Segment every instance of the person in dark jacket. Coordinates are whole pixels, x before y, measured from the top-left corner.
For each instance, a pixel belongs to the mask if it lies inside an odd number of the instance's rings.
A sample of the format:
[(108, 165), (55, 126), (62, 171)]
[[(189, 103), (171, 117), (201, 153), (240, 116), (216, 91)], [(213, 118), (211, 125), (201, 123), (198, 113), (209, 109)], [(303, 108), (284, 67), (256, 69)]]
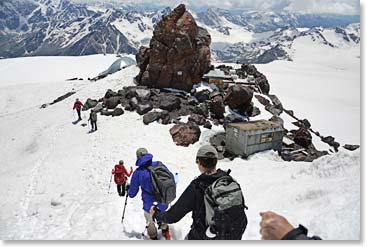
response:
[(260, 215), (262, 219), (260, 223), (260, 232), (263, 240), (321, 240), (321, 238), (317, 236), (307, 237), (308, 230), (303, 225), (299, 225), (297, 229), (291, 225), (286, 218), (275, 213), (270, 211), (266, 212), (261, 212)]
[(97, 131), (97, 113), (92, 109), (90, 113), (89, 121), (91, 122), (91, 132), (96, 131)]
[(204, 189), (200, 186), (204, 185), (207, 187), (219, 178), (228, 174), (224, 171), (216, 168), (218, 154), (215, 148), (210, 145), (204, 145), (197, 151), (196, 162), (201, 173), (202, 174), (191, 182), (176, 202), (168, 211), (164, 212), (157, 210), (152, 206), (150, 210), (152, 217), (158, 221), (162, 221), (171, 224), (180, 221), (187, 213), (192, 212), (192, 216), (193, 222), (191, 226), (191, 229), (185, 239), (192, 240), (204, 240), (211, 239), (206, 234), (207, 227), (205, 221)]
[[(151, 217), (149, 213), (150, 208), (152, 207), (155, 201), (153, 195), (154, 190), (149, 170), (146, 168), (149, 166), (156, 166), (159, 162), (152, 162), (153, 155), (149, 153), (145, 148), (139, 148), (136, 153), (137, 158), (136, 165), (138, 167), (133, 173), (128, 191), (128, 196), (133, 199), (137, 194), (140, 187), (142, 191), (141, 195), (143, 203), (144, 216), (146, 220), (146, 226), (149, 237), (154, 240), (157, 240), (157, 229), (154, 222)], [(162, 234), (168, 241), (170, 238), (169, 228), (165, 221), (160, 221), (160, 227), (162, 230)], [(162, 212), (166, 212), (168, 205), (158, 203), (157, 208)], [(173, 175), (165, 165), (163, 165), (169, 172), (173, 177)]]
[(133, 170), (131, 166), (130, 168), (130, 172), (127, 172), (126, 168), (124, 166), (124, 161), (120, 159), (119, 164), (115, 165), (114, 169), (112, 171), (112, 175), (114, 175), (114, 180), (117, 186), (118, 195), (122, 197), (125, 196), (125, 188), (127, 180), (127, 177), (130, 177), (133, 172)]
[(81, 109), (83, 105), (83, 103), (77, 98), (74, 104), (73, 109), (73, 110), (77, 109), (76, 110), (78, 114), (78, 120), (82, 120), (81, 115)]

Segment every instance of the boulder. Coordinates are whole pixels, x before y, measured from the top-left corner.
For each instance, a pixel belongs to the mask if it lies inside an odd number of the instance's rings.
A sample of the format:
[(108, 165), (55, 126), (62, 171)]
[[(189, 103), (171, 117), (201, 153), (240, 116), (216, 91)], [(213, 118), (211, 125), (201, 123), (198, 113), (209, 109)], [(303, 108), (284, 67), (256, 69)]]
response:
[(269, 100), (264, 97), (260, 95), (255, 95), (255, 97), (262, 105), (267, 106), (271, 104)]
[(274, 106), (278, 109), (282, 111), (283, 111), (283, 107), (281, 102), (276, 95), (271, 95), (269, 94), (268, 96), (271, 100)]
[(116, 116), (120, 116), (124, 114), (124, 110), (123, 109), (118, 107), (119, 108), (115, 108), (111, 115), (111, 116), (115, 117)]
[(164, 110), (165, 111), (160, 112), (160, 114), (161, 124), (162, 124), (166, 125), (171, 123), (171, 118), (169, 114), (169, 112)]
[(207, 120), (203, 126), (204, 128), (211, 129), (212, 128), (212, 124), (208, 121)]
[(165, 110), (169, 111), (170, 112), (179, 109), (180, 107), (181, 102), (179, 98), (173, 95), (167, 95), (165, 96), (160, 98), (159, 104), (159, 108)]
[(113, 111), (110, 111), (106, 109), (102, 109), (101, 111), (101, 115), (107, 116), (111, 116), (113, 113)]
[(361, 147), (359, 145), (355, 145), (345, 144), (343, 147), (348, 150), (351, 151), (353, 151)]
[(105, 94), (104, 98), (109, 99), (107, 98), (114, 97), (119, 96), (117, 95), (119, 94), (110, 89), (109, 88)]
[(161, 21), (155, 27), (149, 48), (145, 47), (141, 48), (136, 56), (137, 61), (140, 71), (135, 79), (138, 85), (144, 85), (149, 87), (162, 88), (173, 88), (189, 92), (192, 88), (193, 84), (199, 83), (205, 73), (209, 70), (211, 57), (210, 48), (211, 39), (209, 34), (205, 29), (198, 27), (192, 15), (186, 9), (185, 5), (181, 4), (168, 15), (163, 17)]
[(177, 124), (173, 126), (170, 130), (170, 133), (175, 144), (181, 146), (188, 146), (191, 144), (193, 144), (199, 140), (201, 133), (200, 129), (198, 125), (191, 121), (187, 123), (182, 124)]
[(212, 117), (218, 119), (224, 118), (225, 108), (225, 107), (224, 103), (223, 98), (221, 95), (217, 95), (212, 98), (211, 99), (209, 103), (209, 107), (210, 111)]
[(161, 115), (161, 113), (159, 112), (153, 111), (155, 112), (149, 112), (144, 115), (143, 119), (143, 123), (146, 125), (147, 125), (158, 120), (159, 120), (159, 119)]
[(203, 103), (200, 104), (193, 109), (193, 112), (197, 114), (204, 115), (202, 116), (208, 117), (209, 115), (209, 110), (207, 104)]
[(96, 100), (88, 98), (86, 102), (84, 104), (82, 110), (85, 111), (90, 109), (94, 107), (98, 104), (98, 100)]
[(135, 97), (139, 100), (142, 101), (146, 100), (150, 98), (151, 94), (150, 90), (146, 89), (136, 89), (134, 92), (135, 95), (133, 96)]
[(146, 102), (144, 103), (140, 103), (136, 106), (136, 110), (138, 114), (143, 115), (148, 112), (152, 110), (153, 108), (153, 106), (151, 102)]
[(198, 125), (204, 125), (206, 121), (205, 117), (202, 115), (197, 114), (193, 114), (187, 119), (190, 121), (194, 122)]
[(255, 81), (257, 85), (258, 85), (261, 90), (262, 93), (264, 94), (268, 94), (270, 90), (270, 86), (266, 77), (262, 73), (260, 76), (255, 78)]
[(294, 142), (299, 145), (307, 149), (312, 143), (312, 137), (309, 131), (305, 128), (301, 127), (301, 128), (294, 132)]
[(102, 103), (98, 103), (93, 109), (96, 113), (97, 111), (97, 113), (102, 111), (103, 107)]
[[(129, 104), (130, 108), (128, 108), (132, 110), (132, 111), (136, 109), (136, 108), (139, 103), (136, 97), (134, 97), (129, 100)], [(126, 107), (125, 109), (127, 110)]]
[(209, 100), (210, 96), (210, 91), (207, 89), (203, 90), (202, 90), (198, 92), (196, 92), (192, 95), (201, 103), (204, 102), (208, 100)]
[(235, 85), (230, 87), (229, 87), (228, 91), (224, 99), (225, 104), (226, 104), (232, 109), (238, 109), (242, 112), (245, 113), (248, 108), (251, 104), (251, 103), (253, 96), (253, 90), (248, 87), (239, 85)]
[(265, 110), (266, 110), (272, 114), (274, 116), (279, 116), (282, 112), (282, 110), (278, 109), (276, 106), (272, 105), (267, 105), (266, 107), (265, 105)]
[(257, 116), (261, 114), (261, 112), (259, 108), (255, 106), (253, 106), (252, 109), (252, 113), (247, 116), (253, 117)]
[(322, 137), (321, 140), (326, 143), (333, 147), (335, 151), (338, 151), (338, 149), (340, 145), (340, 143), (336, 142), (334, 137), (330, 136), (326, 136), (328, 137)]
[(105, 98), (104, 100), (104, 104), (107, 108), (108, 109), (113, 109), (117, 107), (120, 102), (120, 97), (116, 96), (112, 96), (114, 97)]

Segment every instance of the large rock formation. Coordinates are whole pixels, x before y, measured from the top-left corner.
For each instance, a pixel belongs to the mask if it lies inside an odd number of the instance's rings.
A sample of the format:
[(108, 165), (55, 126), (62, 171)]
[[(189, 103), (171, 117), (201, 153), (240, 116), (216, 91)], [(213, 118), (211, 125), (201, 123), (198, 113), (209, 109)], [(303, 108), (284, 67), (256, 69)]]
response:
[(141, 85), (145, 85), (149, 87), (164, 88), (173, 88), (188, 91), (192, 90), (192, 85), (200, 82), (204, 73), (208, 72), (210, 65), (210, 48), (211, 38), (209, 34), (205, 29), (198, 26), (197, 25), (192, 15), (186, 10), (185, 5), (181, 4), (168, 15), (164, 17), (157, 25), (153, 33), (149, 48), (141, 47), (136, 57), (140, 72), (136, 78), (136, 82)]

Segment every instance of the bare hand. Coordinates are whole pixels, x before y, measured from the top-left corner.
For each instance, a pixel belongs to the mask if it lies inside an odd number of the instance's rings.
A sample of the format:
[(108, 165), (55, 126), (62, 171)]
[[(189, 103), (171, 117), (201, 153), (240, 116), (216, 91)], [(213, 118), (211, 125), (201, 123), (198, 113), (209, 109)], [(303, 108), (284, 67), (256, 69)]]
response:
[(153, 216), (155, 212), (156, 208), (156, 206), (155, 205), (151, 206), (151, 207), (149, 212), (151, 216)]
[(280, 240), (289, 232), (295, 228), (289, 223), (287, 219), (273, 212), (269, 211), (267, 212), (260, 212), (260, 217), (261, 215), (262, 219), (260, 223), (260, 234), (262, 235), (262, 239), (265, 240)]

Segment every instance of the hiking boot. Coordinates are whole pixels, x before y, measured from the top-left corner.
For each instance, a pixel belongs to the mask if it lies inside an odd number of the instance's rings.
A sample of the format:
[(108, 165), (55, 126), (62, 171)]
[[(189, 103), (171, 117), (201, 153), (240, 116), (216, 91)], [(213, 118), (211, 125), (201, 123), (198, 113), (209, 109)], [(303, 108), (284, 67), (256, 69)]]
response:
[(163, 230), (165, 229), (162, 229), (162, 233), (163, 237), (167, 240), (170, 240), (170, 235), (169, 228), (167, 225), (167, 229)]

